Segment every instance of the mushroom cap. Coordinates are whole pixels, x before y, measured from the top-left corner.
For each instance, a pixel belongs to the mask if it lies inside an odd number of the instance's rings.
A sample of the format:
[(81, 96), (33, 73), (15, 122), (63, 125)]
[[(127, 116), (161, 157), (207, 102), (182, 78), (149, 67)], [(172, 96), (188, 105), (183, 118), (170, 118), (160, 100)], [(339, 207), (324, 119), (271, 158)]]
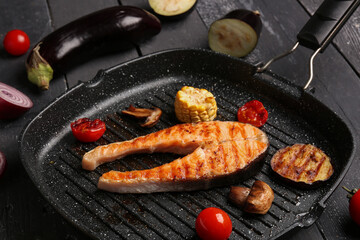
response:
[(229, 196), (229, 200), (234, 204), (242, 208), (244, 207), (248, 196), (251, 190), (250, 188), (236, 186), (232, 186), (230, 190)]
[(252, 186), (251, 190), (246, 200), (245, 206), (244, 207), (244, 211), (251, 213), (262, 214), (266, 214), (270, 208), (272, 204), (274, 197), (274, 193), (270, 186), (264, 182), (259, 180), (256, 180)]

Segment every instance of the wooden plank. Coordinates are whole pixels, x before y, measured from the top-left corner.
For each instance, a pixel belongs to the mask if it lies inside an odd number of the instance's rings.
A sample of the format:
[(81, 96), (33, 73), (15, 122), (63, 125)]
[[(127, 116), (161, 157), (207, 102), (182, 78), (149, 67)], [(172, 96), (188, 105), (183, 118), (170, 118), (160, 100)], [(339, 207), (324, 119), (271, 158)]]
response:
[[(340, 31), (333, 41), (333, 44), (337, 49), (346, 59), (341, 61), (347, 61), (357, 74), (351, 74), (343, 73), (345, 63), (335, 65), (330, 62), (340, 62), (335, 58), (327, 59), (331, 54), (332, 50), (327, 49), (323, 54), (319, 56), (322, 60), (320, 64), (322, 64), (321, 68), (329, 69), (329, 76), (336, 74), (339, 76), (330, 83), (325, 82), (324, 84), (330, 91), (337, 101), (343, 103), (346, 114), (353, 122), (358, 133), (359, 131), (360, 109), (356, 106), (360, 100), (357, 93), (360, 88), (359, 78), (358, 78), (360, 67), (360, 60), (354, 52), (358, 52), (360, 47), (359, 40), (359, 33), (358, 28), (359, 24), (360, 10), (358, 9)], [(327, 203), (327, 207), (318, 221), (318, 226), (326, 238), (331, 239), (360, 239), (360, 229), (351, 219), (348, 212), (348, 202), (345, 191), (339, 187), (330, 198)], [(354, 161), (349, 171), (344, 179), (340, 184), (340, 186), (346, 186), (349, 188), (357, 188), (360, 181), (357, 169), (360, 169), (360, 161)], [(309, 14), (313, 14), (322, 1), (318, 0), (299, 0)], [(347, 94), (337, 94), (342, 92)]]
[[(266, 1), (250, 2), (227, 1), (228, 5), (223, 1), (200, 1), (198, 7), (200, 13), (205, 23), (209, 26), (212, 22), (225, 14), (232, 9), (243, 8), (255, 10), (259, 10), (262, 15), (263, 25), (263, 30), (257, 48), (248, 56), (245, 59), (250, 62), (256, 62), (260, 59), (266, 60), (289, 48), (296, 40), (296, 34), (302, 27), (309, 17), (300, 5), (283, 1), (277, 1), (276, 5)], [(312, 85), (316, 90), (315, 95), (330, 107), (338, 110), (337, 107), (330, 103), (334, 98), (336, 102), (341, 103), (342, 111), (350, 118), (356, 129), (359, 133), (360, 110), (356, 105), (360, 100), (358, 93), (360, 90), (359, 80), (357, 74), (339, 52), (333, 46), (329, 46), (326, 52), (319, 56), (315, 61), (315, 78)], [(350, 239), (358, 239), (360, 235), (351, 230), (345, 237), (344, 228), (344, 223), (346, 223), (346, 228), (357, 227), (350, 223), (347, 213), (347, 204), (341, 189), (337, 189), (333, 196), (328, 201), (328, 207), (321, 216), (318, 226), (320, 230), (316, 227), (311, 228), (312, 233), (310, 239), (321, 239), (321, 231), (329, 239), (347, 237)], [(304, 48), (300, 48), (292, 55), (274, 64), (270, 69), (282, 76), (284, 76), (300, 85), (304, 85), (308, 77), (307, 60), (312, 52)], [(356, 171), (360, 166), (360, 161), (355, 161), (347, 176), (344, 181), (352, 182), (351, 187), (356, 187), (353, 182), (360, 182), (360, 178)], [(304, 239), (303, 236), (307, 234), (309, 230), (305, 229), (292, 236), (295, 239)], [(357, 37), (346, 40), (353, 45), (352, 41), (357, 41)], [(348, 38), (353, 35), (346, 32), (343, 34)], [(309, 3), (308, 7), (314, 9), (313, 3)], [(349, 55), (356, 56), (350, 52)]]
[[(255, 49), (243, 59), (251, 63), (255, 64), (266, 61), (287, 50), (296, 42), (296, 36), (297, 32), (305, 22), (306, 13), (302, 10), (298, 4), (290, 4), (286, 1), (280, 1), (275, 4), (268, 1), (253, 1), (249, 2), (230, 0), (232, 1), (199, 1), (198, 6), (198, 10), (203, 20), (208, 27), (216, 20), (222, 17), (229, 12), (239, 8), (259, 11), (262, 19), (262, 29), (258, 43)], [(271, 65), (271, 69), (279, 75), (292, 79), (297, 79), (304, 81), (303, 73), (307, 71), (307, 65), (304, 61), (310, 52), (305, 49), (300, 49), (294, 55), (290, 55), (286, 58), (281, 60), (275, 64)], [(293, 67), (295, 71), (289, 71)], [(286, 62), (287, 68), (283, 67)], [(293, 16), (297, 16), (295, 20)], [(279, 11), (281, 8), (281, 14)]]
[[(115, 65), (137, 57), (138, 55), (135, 48), (126, 51), (116, 52), (107, 55), (89, 59), (86, 61), (79, 63), (75, 66), (67, 70), (65, 75), (67, 83), (70, 88), (76, 85), (80, 81), (87, 81), (93, 78), (100, 69), (106, 69)], [(58, 1), (54, 0), (49, 0), (49, 6), (55, 29), (56, 29), (80, 17), (101, 9), (113, 6), (117, 6), (118, 4), (117, 0), (107, 1), (101, 1), (93, 0), (89, 1), (71, 0)]]
[(118, 5), (118, 2), (116, 0), (102, 1), (90, 0), (86, 1), (76, 0), (62, 0), (64, 1), (49, 0), (49, 7), (52, 20), (52, 26), (56, 29), (74, 20), (83, 16), (102, 9), (105, 8)]
[[(254, 63), (271, 58), (288, 49), (296, 40), (296, 35), (309, 18), (308, 14), (303, 10), (300, 4), (289, 4), (285, 1), (278, 2), (277, 4), (271, 4), (267, 1), (261, 1), (249, 3), (243, 3), (236, 1), (227, 1), (229, 4), (219, 1), (204, 2), (200, 1), (198, 7), (201, 16), (207, 26), (217, 19), (233, 9), (240, 8), (259, 10), (262, 16), (263, 28), (259, 42), (255, 50), (244, 59), (250, 63)], [(339, 102), (343, 103), (344, 112), (356, 123), (360, 121), (360, 109), (354, 108), (350, 102), (359, 100), (359, 96), (354, 89), (359, 89), (360, 85), (356, 74), (339, 52), (331, 45), (327, 50), (316, 59), (314, 65), (315, 77), (312, 85), (318, 89), (320, 98), (327, 103), (331, 102), (332, 98)], [(269, 67), (272, 71), (286, 78), (303, 87), (308, 80), (308, 61), (312, 51), (300, 46), (294, 53), (287, 57), (274, 63)], [(337, 94), (340, 90), (349, 94), (343, 95)], [(329, 94), (323, 95), (322, 89), (325, 89)], [(355, 124), (356, 128), (360, 129), (358, 124)], [(277, 9), (283, 9), (280, 13)], [(345, 80), (343, 76), (347, 76)]]
[[(358, 77), (360, 74), (360, 58), (353, 52), (360, 52), (360, 33), (359, 28), (360, 24), (359, 20), (360, 16), (360, 8), (358, 8), (349, 19), (348, 21), (339, 32), (335, 38), (334, 37), (333, 43), (345, 57), (358, 74)], [(302, 4), (309, 14), (313, 14), (323, 1), (321, 0), (297, 0)]]
[[(51, 31), (49, 17), (46, 5), (46, 1), (41, 1), (31, 4), (24, 0), (20, 0), (15, 3), (10, 3), (2, 1), (0, 3), (0, 9), (6, 9), (5, 14), (0, 14), (0, 22), (5, 24), (0, 24), (0, 36), (2, 40), (8, 31), (18, 28), (24, 30), (29, 36), (31, 43), (31, 47), (45, 35)], [(60, 77), (60, 78), (53, 82), (52, 88), (46, 92), (39, 91), (36, 86), (30, 83), (27, 79), (25, 67), (25, 61), (27, 54), (21, 56), (15, 57), (8, 54), (2, 49), (1, 50), (0, 65), (1, 81), (18, 89), (28, 95), (34, 101), (34, 107), (25, 115), (20, 119), (16, 120), (18, 121), (17, 127), (28, 120), (44, 107), (55, 97), (64, 91), (65, 88), (64, 79)], [(14, 122), (1, 122), (8, 127), (13, 127)], [(29, 8), (34, 9), (33, 11), (28, 11)], [(19, 18), (19, 12), (23, 14)]]
[[(352, 121), (357, 131), (360, 131), (360, 125), (358, 124), (360, 120), (360, 109), (353, 104), (353, 102), (359, 102), (359, 97), (358, 90), (360, 89), (359, 72), (354, 68), (352, 60), (346, 56), (357, 56), (351, 53), (357, 45), (354, 42), (358, 41), (358, 36), (348, 33), (347, 31), (358, 32), (352, 28), (357, 24), (353, 25), (351, 19), (349, 23), (348, 21), (343, 28), (335, 38), (334, 40), (334, 44), (329, 46), (324, 53), (319, 55), (315, 60), (314, 64), (315, 74), (315, 80), (319, 79), (321, 83), (319, 87), (327, 89), (330, 94), (329, 98), (333, 97), (337, 103), (341, 103), (344, 112)], [(301, 3), (309, 10), (311, 14), (314, 13), (317, 8), (321, 3), (320, 1), (304, 1)], [(347, 39), (348, 44), (350, 44), (349, 48), (353, 50), (347, 50), (349, 55), (344, 54), (343, 48), (341, 48), (340, 39)], [(360, 14), (358, 9), (350, 19), (356, 18), (357, 14)], [(340, 92), (343, 92), (347, 94), (337, 94)], [(341, 45), (345, 47), (346, 43)]]
[[(180, 48), (206, 48), (208, 43), (207, 42), (207, 29), (204, 25), (199, 15), (195, 9), (189, 14), (184, 16), (177, 19), (172, 19), (164, 17), (159, 17), (161, 21), (162, 25), (162, 29), (160, 33), (156, 36), (151, 39), (140, 45), (141, 53), (144, 55), (151, 53), (169, 49)], [(123, 0), (120, 2), (124, 5), (130, 5), (139, 7), (144, 9), (156, 15), (149, 5), (147, 0)]]
[[(20, 134), (22, 129), (30, 119), (36, 115), (40, 110), (48, 105), (55, 97), (60, 95), (65, 89), (65, 84), (63, 76), (53, 80), (50, 90), (43, 92), (39, 91), (36, 86), (28, 82), (24, 64), (27, 55), (16, 57), (9, 56), (1, 47), (0, 54), (0, 65), (1, 81), (18, 89), (30, 97), (34, 103), (34, 107), (18, 119), (9, 121), (0, 121), (0, 151), (4, 152), (9, 166), (0, 182), (0, 239), (34, 239), (39, 238), (48, 239), (52, 238), (52, 231), (44, 231), (43, 227), (51, 229), (56, 232), (66, 231), (70, 229), (67, 224), (61, 224), (63, 221), (61, 216), (56, 213), (47, 211), (47, 208), (52, 209), (49, 205), (41, 196), (29, 178), (21, 164), (17, 147)], [(0, 7), (1, 11), (0, 20), (0, 38), (2, 39), (8, 31), (16, 28), (24, 30), (29, 36), (32, 46), (45, 35), (51, 31), (50, 20), (46, 2), (45, 0), (35, 1), (17, 0), (19, 1), (0, 1)]]
[(359, 178), (358, 169), (360, 169), (360, 163), (355, 159), (349, 171), (344, 179), (328, 201), (327, 206), (324, 212), (321, 216), (317, 223), (320, 229), (324, 234), (327, 239), (345, 239), (352, 240), (360, 239), (360, 229), (351, 218), (348, 210), (349, 206), (349, 202), (346, 196), (347, 195), (346, 191), (341, 188), (341, 186), (346, 186), (351, 189), (354, 188), (359, 188), (360, 176)]
[[(87, 237), (69, 224), (44, 200), (30, 181), (21, 165), (16, 147), (21, 128), (46, 105), (65, 90), (65, 78), (61, 76), (53, 80), (49, 91), (41, 93), (33, 86), (27, 82), (23, 65), (26, 56), (17, 58), (9, 57), (4, 51), (0, 51), (0, 71), (2, 75), (2, 81), (20, 89), (30, 96), (35, 104), (34, 108), (29, 112), (19, 119), (11, 122), (0, 121), (0, 150), (4, 151), (9, 161), (9, 167), (4, 177), (0, 182), (0, 239), (87, 239)], [(191, 29), (194, 25), (199, 23), (198, 11), (202, 17), (206, 26), (230, 10), (236, 8), (259, 9), (263, 17), (264, 27), (257, 49), (244, 59), (253, 63), (266, 60), (290, 47), (296, 39), (296, 34), (309, 17), (300, 5), (290, 1), (277, 1), (276, 5), (264, 0), (247, 2), (231, 0), (219, 0), (207, 1), (199, 0), (197, 10), (186, 18), (173, 22), (164, 22), (164, 27), (161, 35), (149, 42), (144, 43), (140, 47), (144, 54), (159, 50), (176, 47), (190, 47), (197, 46), (207, 48), (206, 39), (206, 27), (198, 32)], [(328, 50), (317, 58), (315, 62), (316, 77), (312, 85), (316, 88), (316, 96), (328, 104), (332, 98), (342, 103), (342, 108), (352, 121), (357, 130), (359, 130), (360, 117), (358, 105), (359, 99), (358, 93), (360, 88), (357, 75), (342, 55), (347, 56), (342, 52), (340, 53), (331, 45)], [(29, 34), (33, 44), (52, 30), (45, 0), (35, 1), (19, 0), (15, 3), (9, 2), (0, 2), (1, 13), (0, 18), (0, 34), (1, 38), (8, 30), (14, 28), (22, 28)], [(347, 202), (344, 192), (339, 187), (328, 201), (328, 207), (319, 219), (318, 224), (294, 234), (291, 239), (321, 239), (322, 233), (328, 239), (360, 239), (359, 228), (351, 221), (347, 213)], [(273, 71), (294, 80), (298, 79), (300, 85), (306, 81), (307, 75), (307, 60), (311, 52), (301, 48), (296, 54), (272, 66)], [(86, 1), (86, 5), (80, 1), (59, 1), (49, 0), (51, 12), (58, 15), (57, 24), (63, 24), (71, 19), (66, 17), (68, 11), (74, 18), (81, 14), (81, 7), (85, 11), (94, 9), (91, 7), (106, 6), (109, 2)], [(354, 188), (360, 179), (356, 171), (360, 168), (360, 162), (356, 160), (342, 184)], [(69, 73), (69, 86), (75, 85), (78, 79), (85, 80), (90, 79), (94, 73), (83, 76)], [(76, 68), (81, 74), (88, 70), (101, 68), (98, 63), (81, 65)], [(123, 0), (122, 3), (147, 7), (146, 1), (132, 0)], [(313, 9), (317, 1), (309, 1), (305, 9)], [(120, 56), (114, 58), (114, 62), (129, 58)], [(344, 37), (354, 36), (353, 33), (344, 33)], [(355, 40), (351, 37), (349, 45), (353, 45)], [(17, 17), (19, 12), (23, 13), (22, 18)], [(108, 62), (106, 57), (99, 62)], [(357, 56), (349, 51), (350, 57)], [(137, 56), (130, 54), (129, 59)], [(320, 226), (320, 232), (316, 226)]]

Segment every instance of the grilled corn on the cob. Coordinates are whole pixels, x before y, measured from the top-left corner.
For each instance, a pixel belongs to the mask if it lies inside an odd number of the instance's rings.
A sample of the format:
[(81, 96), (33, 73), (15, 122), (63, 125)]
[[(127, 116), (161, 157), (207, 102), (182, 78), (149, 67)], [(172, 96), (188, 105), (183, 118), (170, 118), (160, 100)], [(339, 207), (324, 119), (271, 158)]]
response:
[(184, 86), (179, 92), (178, 90), (175, 100), (175, 112), (178, 119), (182, 122), (186, 122), (191, 123), (189, 122), (212, 121), (216, 117), (217, 109), (217, 105), (214, 97), (212, 93), (211, 93), (205, 89), (200, 89), (188, 86)]

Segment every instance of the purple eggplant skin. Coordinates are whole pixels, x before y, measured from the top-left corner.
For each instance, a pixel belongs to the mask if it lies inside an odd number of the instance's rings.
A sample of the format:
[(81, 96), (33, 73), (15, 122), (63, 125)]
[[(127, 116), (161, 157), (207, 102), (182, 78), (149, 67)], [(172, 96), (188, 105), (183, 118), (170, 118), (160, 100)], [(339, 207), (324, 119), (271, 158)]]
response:
[(26, 61), (26, 67), (29, 80), (44, 90), (48, 89), (49, 83), (53, 76), (53, 71), (63, 71), (69, 67), (73, 67), (75, 63), (92, 57), (101, 54), (123, 50), (133, 47), (138, 43), (154, 36), (161, 31), (161, 22), (157, 17), (143, 9), (132, 6), (115, 6), (98, 11), (82, 17), (69, 23), (49, 34), (37, 43), (30, 53)]
[(244, 9), (238, 9), (233, 11), (232, 11), (227, 14), (222, 18), (225, 19), (237, 19), (242, 21), (250, 25), (255, 31), (259, 39), (262, 27), (262, 22), (260, 17), (260, 13), (257, 11), (252, 11)]
[(209, 29), (208, 35), (209, 47), (214, 51), (230, 55), (236, 57), (243, 57), (250, 53), (256, 46), (261, 33), (262, 23), (259, 12), (257, 11), (252, 11), (244, 9), (238, 9), (230, 12), (220, 19), (217, 20), (212, 23)]

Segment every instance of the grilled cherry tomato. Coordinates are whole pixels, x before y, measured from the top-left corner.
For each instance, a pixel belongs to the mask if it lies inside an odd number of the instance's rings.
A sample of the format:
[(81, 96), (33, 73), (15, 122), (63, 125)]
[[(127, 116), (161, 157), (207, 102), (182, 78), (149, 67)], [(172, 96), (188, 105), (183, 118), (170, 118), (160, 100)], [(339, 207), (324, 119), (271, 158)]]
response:
[(16, 56), (18, 56), (26, 53), (30, 46), (30, 41), (28, 35), (24, 32), (20, 30), (16, 29), (8, 32), (5, 36), (3, 43), (5, 50), (10, 54)]
[(106, 130), (106, 127), (104, 122), (99, 119), (91, 120), (87, 118), (81, 118), (71, 123), (71, 126), (72, 132), (76, 139), (77, 139), (82, 142), (93, 142), (97, 140), (103, 135)]
[(360, 227), (360, 191), (357, 189), (350, 190), (345, 187), (343, 187), (345, 190), (349, 192), (348, 198), (350, 199), (349, 205), (349, 209), (350, 215), (354, 222), (356, 222)]
[(264, 125), (268, 118), (268, 113), (267, 111), (261, 102), (256, 100), (253, 100), (246, 103), (246, 104), (239, 108), (238, 112), (237, 113), (237, 117), (239, 122), (248, 123), (253, 125), (257, 127), (262, 127), (260, 126)]
[(211, 207), (205, 209), (201, 211), (196, 220), (195, 228), (198, 235), (201, 239), (206, 240), (224, 240), (228, 239), (232, 231), (232, 223), (227, 213), (222, 210), (218, 208)]

